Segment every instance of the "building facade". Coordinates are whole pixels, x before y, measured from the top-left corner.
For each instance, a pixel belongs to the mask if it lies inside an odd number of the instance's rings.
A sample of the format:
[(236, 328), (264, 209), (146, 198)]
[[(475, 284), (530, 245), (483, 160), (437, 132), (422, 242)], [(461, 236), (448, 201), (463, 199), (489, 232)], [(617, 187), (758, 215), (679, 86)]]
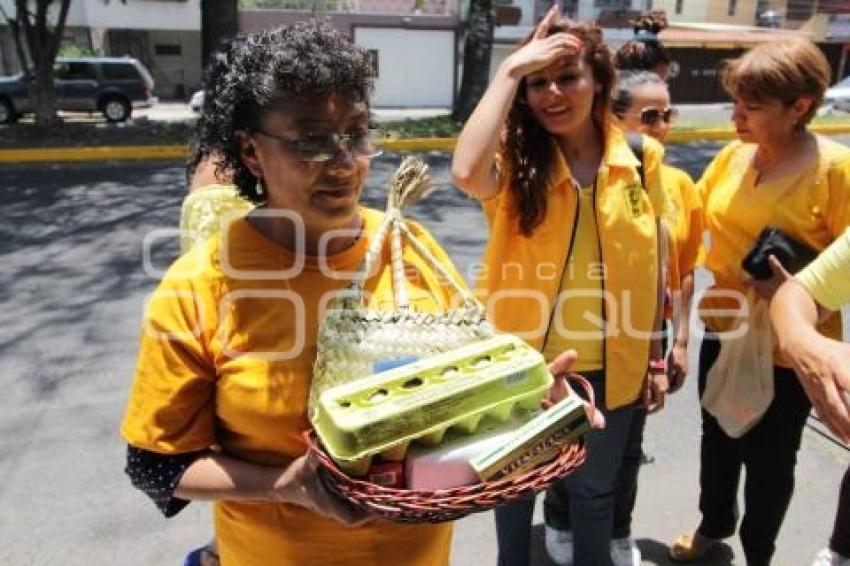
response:
[[(341, 0), (325, 6), (320, 16), (341, 31), (350, 35), (356, 43), (370, 51), (376, 73), (375, 89), (371, 101), (374, 106), (387, 107), (424, 107), (447, 108), (452, 106), (458, 87), (458, 61), (460, 14), (457, 0)], [(239, 9), (239, 30), (245, 32), (252, 32), (315, 17), (316, 13), (295, 7), (294, 9)]]

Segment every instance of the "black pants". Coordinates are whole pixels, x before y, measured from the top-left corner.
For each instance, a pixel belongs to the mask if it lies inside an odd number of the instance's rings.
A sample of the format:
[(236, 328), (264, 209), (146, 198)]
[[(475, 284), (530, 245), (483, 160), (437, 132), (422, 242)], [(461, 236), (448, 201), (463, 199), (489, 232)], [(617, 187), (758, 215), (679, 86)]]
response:
[[(703, 536), (718, 539), (734, 535), (738, 517), (737, 502), (738, 486), (742, 468), (746, 469), (746, 482), (744, 488), (745, 511), (740, 529), (740, 537), (749, 566), (758, 566), (770, 564), (778, 534), (794, 489), (794, 469), (804, 427), (811, 405), (792, 369), (774, 367), (774, 398), (761, 420), (749, 431), (737, 439), (730, 438), (710, 414), (702, 409), (702, 432), (700, 481), (701, 491), (699, 504), (703, 519), (698, 529)], [(701, 346), (699, 369), (699, 392), (701, 397), (705, 387), (707, 373), (717, 358), (721, 345), (713, 335), (707, 334)]]
[(832, 536), (830, 540), (830, 549), (845, 557), (850, 558), (850, 467), (848, 467), (842, 481), (838, 506)]

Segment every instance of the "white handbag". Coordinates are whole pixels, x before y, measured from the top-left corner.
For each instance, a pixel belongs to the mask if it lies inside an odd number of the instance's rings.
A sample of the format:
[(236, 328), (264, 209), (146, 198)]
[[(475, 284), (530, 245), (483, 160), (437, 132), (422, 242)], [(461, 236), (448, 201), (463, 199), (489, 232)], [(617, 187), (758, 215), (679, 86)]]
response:
[(749, 305), (749, 315), (738, 316), (734, 328), (742, 329), (743, 333), (735, 338), (729, 331), (720, 337), (721, 345), (718, 357), (708, 373), (701, 403), (708, 412), (715, 417), (723, 430), (732, 438), (739, 438), (757, 424), (773, 400), (774, 394), (774, 379), (773, 360), (774, 338), (769, 316), (769, 301), (757, 299), (751, 290), (747, 297)]

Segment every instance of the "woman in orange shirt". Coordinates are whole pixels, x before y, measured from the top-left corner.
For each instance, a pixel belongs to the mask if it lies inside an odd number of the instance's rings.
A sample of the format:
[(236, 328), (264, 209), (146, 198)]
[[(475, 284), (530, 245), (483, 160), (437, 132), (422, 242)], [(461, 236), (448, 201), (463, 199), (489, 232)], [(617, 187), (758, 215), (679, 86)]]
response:
[[(404, 525), (369, 519), (325, 488), (301, 436), (308, 427), (306, 404), (316, 350), (315, 339), (324, 301), (348, 283), (334, 274), (355, 272), (383, 215), (357, 204), (376, 148), (371, 140), (368, 98), (373, 72), (367, 53), (327, 26), (308, 22), (247, 36), (233, 51), (230, 64), (201, 119), (199, 153), (217, 155), (219, 166), (232, 177), (241, 195), (259, 206), (226, 226), (218, 237), (194, 246), (172, 265), (148, 304), (135, 378), (121, 432), (128, 444), (127, 471), (134, 485), (148, 494), (167, 517), (175, 514), (192, 500), (214, 500), (215, 536), (221, 563), (243, 566), (277, 564), (447, 564), (452, 525)], [(421, 277), (410, 281), (411, 304), (425, 311), (445, 308), (452, 297), (437, 275), (407, 250)], [(381, 308), (391, 296), (391, 273), (386, 267), (366, 281), (374, 308)], [(436, 258), (451, 269), (450, 260), (425, 231), (411, 223), (411, 228)]]

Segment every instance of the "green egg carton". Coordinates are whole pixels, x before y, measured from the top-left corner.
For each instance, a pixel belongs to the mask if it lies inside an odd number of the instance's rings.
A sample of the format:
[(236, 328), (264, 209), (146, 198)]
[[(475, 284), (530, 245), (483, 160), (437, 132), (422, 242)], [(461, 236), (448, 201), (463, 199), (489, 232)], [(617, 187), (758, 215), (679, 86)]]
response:
[(402, 460), (413, 440), (428, 445), (439, 445), (449, 427), (468, 434), (474, 433), (485, 415), (500, 421), (508, 420), (515, 405), (527, 410), (536, 409), (554, 381), (541, 354), (517, 337), (505, 334), (328, 389), (320, 395), (314, 427), (328, 453), (346, 473), (356, 476), (365, 474), (375, 454), (392, 461)]

